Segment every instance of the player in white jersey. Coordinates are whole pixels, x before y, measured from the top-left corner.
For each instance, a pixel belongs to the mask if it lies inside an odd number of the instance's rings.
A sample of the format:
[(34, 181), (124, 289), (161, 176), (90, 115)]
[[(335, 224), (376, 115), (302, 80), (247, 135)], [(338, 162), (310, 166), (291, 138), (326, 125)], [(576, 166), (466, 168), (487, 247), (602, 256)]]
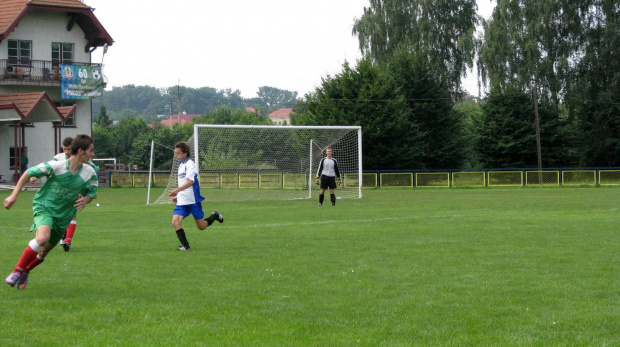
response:
[(335, 206), (336, 198), (334, 190), (337, 186), (336, 182), (336, 178), (340, 179), (340, 174), (337, 160), (332, 157), (332, 149), (327, 147), (326, 152), (326, 157), (322, 158), (319, 165), (317, 172), (317, 182), (320, 182), (319, 202), (318, 206), (322, 206), (324, 199), (325, 190), (329, 187), (330, 193), (330, 197), (332, 206)]
[(175, 146), (175, 158), (179, 161), (178, 176), (178, 187), (168, 194), (173, 197), (172, 201), (176, 206), (173, 212), (172, 225), (182, 246), (175, 249), (181, 251), (189, 251), (191, 248), (187, 240), (185, 232), (182, 226), (182, 220), (191, 214), (194, 218), (198, 229), (203, 230), (214, 223), (217, 220), (220, 224), (224, 221), (223, 216), (215, 210), (208, 218), (204, 218), (204, 214), (201, 202), (205, 199), (200, 194), (200, 188), (198, 178), (198, 170), (194, 162), (189, 156), (189, 147), (187, 143), (180, 141)]
[(33, 199), (33, 209), (34, 223), (29, 231), (35, 231), (35, 238), (31, 240), (21, 256), (12, 273), (6, 278), (5, 283), (23, 290), (28, 282), (29, 272), (43, 262), (49, 251), (57, 244), (76, 212), (84, 209), (85, 205), (91, 202), (96, 194), (98, 186), (97, 174), (91, 166), (85, 165), (94, 155), (94, 146), (92, 138), (87, 135), (77, 135), (72, 144), (72, 155), (70, 159), (63, 161), (49, 161), (30, 168), (24, 173), (17, 183), (11, 195), (4, 200), (4, 207), (9, 210), (16, 202), (21, 190), (31, 177), (47, 177), (46, 181)]

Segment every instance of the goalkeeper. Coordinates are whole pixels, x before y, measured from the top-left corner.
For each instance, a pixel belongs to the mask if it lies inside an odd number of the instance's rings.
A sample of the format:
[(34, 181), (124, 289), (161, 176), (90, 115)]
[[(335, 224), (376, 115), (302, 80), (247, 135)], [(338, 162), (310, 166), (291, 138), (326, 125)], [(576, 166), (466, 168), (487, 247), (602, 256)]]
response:
[(326, 157), (322, 158), (318, 167), (316, 181), (320, 183), (319, 202), (318, 206), (322, 206), (324, 199), (325, 190), (329, 187), (332, 206), (335, 206), (336, 198), (334, 191), (336, 187), (336, 180), (337, 178), (340, 185), (340, 174), (337, 160), (332, 157), (332, 148), (326, 148)]

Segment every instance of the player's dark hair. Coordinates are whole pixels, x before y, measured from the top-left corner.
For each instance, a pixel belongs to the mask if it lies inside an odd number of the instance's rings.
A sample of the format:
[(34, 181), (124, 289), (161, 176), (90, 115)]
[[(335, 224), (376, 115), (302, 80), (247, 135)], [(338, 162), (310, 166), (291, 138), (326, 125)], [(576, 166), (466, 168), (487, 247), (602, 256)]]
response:
[(190, 149), (187, 143), (183, 141), (180, 141), (176, 143), (175, 148), (179, 148), (182, 152), (189, 155), (190, 153)]
[(81, 149), (85, 151), (89, 148), (93, 141), (92, 137), (91, 137), (87, 135), (83, 134), (81, 135), (77, 135), (73, 140), (71, 144), (71, 149), (72, 155), (76, 155), (78, 154), (78, 150)]
[(72, 137), (68, 137), (64, 138), (62, 142), (62, 146), (65, 147), (71, 146), (73, 139)]

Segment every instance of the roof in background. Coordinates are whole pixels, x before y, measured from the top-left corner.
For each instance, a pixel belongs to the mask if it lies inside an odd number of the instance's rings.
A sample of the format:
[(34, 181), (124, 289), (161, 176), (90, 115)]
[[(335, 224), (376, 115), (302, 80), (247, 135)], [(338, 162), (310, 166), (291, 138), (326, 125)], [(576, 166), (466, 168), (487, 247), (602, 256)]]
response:
[(292, 112), (292, 108), (281, 108), (271, 112), (268, 116), (269, 118), (286, 117), (290, 117), (290, 115)]
[(83, 30), (88, 41), (85, 51), (107, 44), (112, 45), (114, 41), (98, 20), (93, 13), (94, 9), (79, 0), (3, 0), (0, 3), (0, 40), (6, 39), (15, 29), (23, 18), (31, 11), (38, 10), (60, 12), (65, 12), (72, 18), (68, 25), (69, 29), (72, 24), (76, 24)]
[(0, 121), (18, 121), (37, 122), (60, 121), (65, 121), (75, 110), (75, 106), (63, 108), (62, 112), (57, 108), (49, 97), (45, 92), (35, 92), (33, 93), (21, 93), (0, 95)]

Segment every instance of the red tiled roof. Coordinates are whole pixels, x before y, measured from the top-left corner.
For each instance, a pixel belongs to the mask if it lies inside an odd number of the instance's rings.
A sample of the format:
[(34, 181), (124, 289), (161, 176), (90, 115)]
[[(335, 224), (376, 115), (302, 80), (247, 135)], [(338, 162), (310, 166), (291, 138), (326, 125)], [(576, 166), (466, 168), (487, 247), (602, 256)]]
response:
[(23, 121), (32, 121), (34, 122), (40, 119), (44, 121), (55, 120), (55, 116), (57, 116), (59, 120), (65, 121), (73, 111), (66, 110), (66, 115), (60, 112), (45, 92), (37, 92), (31, 93), (8, 94), (0, 95), (0, 109), (7, 110), (13, 110)]
[(83, 30), (88, 41), (86, 49), (87, 50), (93, 47), (103, 46), (105, 44), (112, 45), (114, 41), (94, 15), (93, 12), (94, 9), (79, 0), (1, 0), (0, 5), (0, 40), (6, 39), (11, 34), (22, 19), (27, 13), (33, 10), (40, 10), (64, 12), (75, 14), (75, 23)]
[(281, 108), (274, 111), (268, 115), (269, 118), (284, 117), (290, 117), (290, 115), (292, 112), (292, 108)]
[(65, 120), (69, 118), (74, 113), (76, 109), (76, 105), (75, 104), (71, 106), (65, 106), (57, 107), (58, 110), (62, 115)]

